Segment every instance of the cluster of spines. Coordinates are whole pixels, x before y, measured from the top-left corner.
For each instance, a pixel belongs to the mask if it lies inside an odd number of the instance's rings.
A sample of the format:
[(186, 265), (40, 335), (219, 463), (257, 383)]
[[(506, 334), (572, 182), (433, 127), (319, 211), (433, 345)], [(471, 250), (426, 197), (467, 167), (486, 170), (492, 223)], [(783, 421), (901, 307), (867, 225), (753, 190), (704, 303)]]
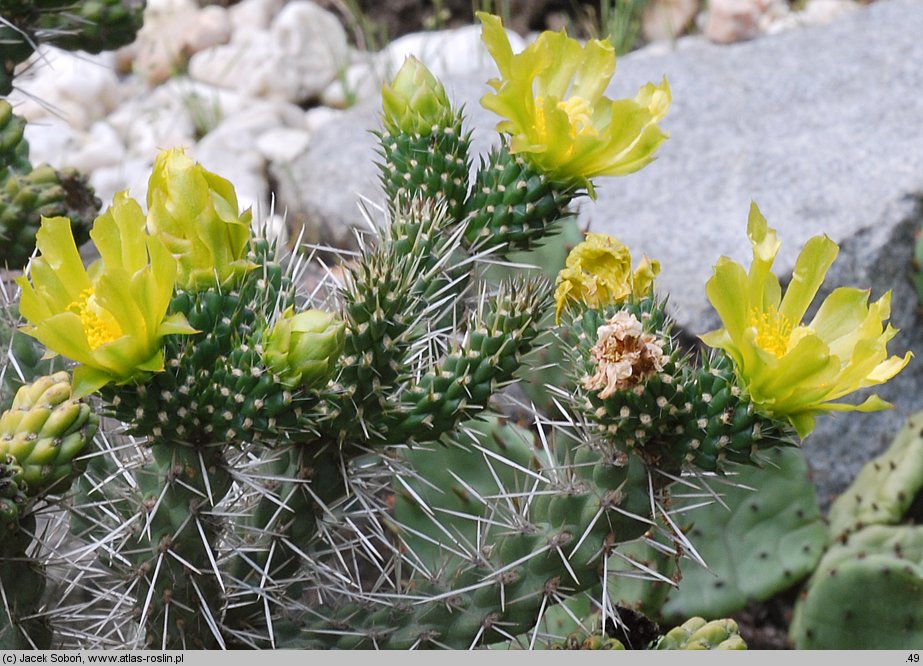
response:
[(521, 157), (510, 153), (505, 142), (483, 159), (465, 204), (466, 216), (464, 222), (466, 243), (474, 250), (483, 251), (495, 249), (502, 254), (531, 249), (540, 239), (548, 237), (556, 231), (554, 223), (569, 215), (569, 203), (582, 192), (572, 187), (564, 187), (548, 179), (546, 175), (532, 166)]
[[(757, 410), (739, 384), (731, 360), (721, 352), (705, 356), (697, 366), (691, 355), (682, 352), (670, 334), (670, 321), (663, 303), (651, 296), (638, 300), (631, 299), (618, 306), (585, 310), (574, 318), (570, 331), (576, 341), (571, 359), (577, 369), (576, 407), (604, 438), (639, 452), (651, 463), (667, 469), (687, 465), (709, 472), (723, 472), (731, 465), (759, 463), (761, 450), (792, 444), (785, 426)], [(641, 322), (644, 333), (652, 335), (663, 350), (663, 367), (642, 382), (602, 398), (598, 390), (588, 390), (579, 383), (598, 370), (590, 352), (597, 340), (597, 331), (616, 311), (629, 313)]]
[(542, 280), (506, 281), (492, 298), (483, 297), (467, 323), (467, 330), (461, 342), (456, 342), (443, 359), (406, 383), (391, 402), (390, 409), (385, 413), (387, 442), (395, 444), (408, 441), (436, 441), (443, 433), (451, 431), (468, 418), (476, 417), (486, 409), (491, 397), (512, 380), (516, 371), (522, 365), (522, 357), (530, 351), (539, 333), (537, 320), (547, 305), (547, 286)]
[[(650, 513), (661, 499), (652, 496), (651, 477), (639, 458), (604, 451), (582, 440), (565, 443), (557, 440), (552, 459), (533, 449), (532, 473), (498, 487), (502, 474), (490, 467), (505, 458), (513, 466), (517, 456), (507, 459), (501, 447), (493, 446), (488, 436), (471, 449), (469, 464), (448, 487), (431, 488), (429, 481), (407, 478), (404, 483), (394, 482), (395, 489), (414, 487), (415, 491), (400, 494), (415, 506), (403, 511), (390, 529), (399, 537), (399, 558), (414, 563), (412, 543), (418, 543), (428, 524), (439, 524), (444, 534), (455, 533), (454, 546), (446, 540), (444, 564), (433, 569), (426, 560), (411, 567), (416, 573), (405, 583), (415, 602), (400, 604), (375, 601), (375, 593), (359, 593), (357, 598), (339, 604), (329, 603), (330, 615), (314, 609), (304, 616), (299, 643), (308, 647), (405, 649), (424, 646), (461, 649), (504, 641), (534, 629), (544, 609), (605, 579), (605, 563), (615, 544), (639, 538), (654, 526)], [(469, 496), (472, 513), (454, 510), (442, 497)], [(412, 466), (422, 475), (433, 457), (432, 453)], [(480, 535), (464, 535), (463, 521)]]
[(422, 196), (437, 201), (444, 201), (450, 219), (457, 221), (463, 216), (470, 169), (468, 154), (471, 134), (463, 129), (461, 113), (454, 113), (444, 122), (433, 125), (429, 133), (406, 134), (393, 127), (391, 132), (386, 129), (379, 134), (379, 152), (383, 160), (379, 165), (381, 180), (386, 199), (394, 208), (399, 210)]

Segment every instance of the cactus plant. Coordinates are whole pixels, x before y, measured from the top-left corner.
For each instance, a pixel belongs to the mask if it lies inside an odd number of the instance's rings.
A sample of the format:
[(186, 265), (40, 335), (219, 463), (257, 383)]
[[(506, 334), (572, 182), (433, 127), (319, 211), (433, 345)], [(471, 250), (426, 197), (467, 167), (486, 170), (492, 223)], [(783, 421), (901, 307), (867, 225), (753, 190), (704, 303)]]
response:
[[(380, 172), (390, 201), (338, 275), (331, 271), (309, 292), (301, 278), (302, 258), (259, 235), (229, 182), (173, 149), (156, 157), (145, 206), (121, 192), (89, 232), (100, 258), (85, 267), (67, 219), (43, 218), (29, 272), (19, 278), (22, 331), (67, 360), (71, 398), (91, 399), (103, 424), (77, 469), (70, 458), (72, 428), (86, 438), (92, 420), (70, 405), (58, 453), (43, 432), (10, 446), (25, 479), (45, 492), (76, 477), (71, 491), (54, 507), (71, 531), (70, 570), (84, 598), (78, 603), (48, 603), (46, 641), (79, 648), (391, 648), (548, 647), (565, 638), (562, 625), (543, 621), (549, 607), (576, 614), (590, 600), (601, 621), (588, 644), (617, 647), (605, 633), (619, 580), (651, 572), (627, 554), (610, 570), (611, 558), (639, 543), (687, 545), (672, 494), (677, 483), (705, 494), (710, 477), (763, 461), (768, 452), (791, 441), (793, 422), (765, 407), (766, 387), (750, 393), (739, 357), (720, 346), (704, 367), (677, 348), (664, 298), (654, 290), (655, 263), (632, 264), (616, 239), (603, 242), (620, 261), (594, 264), (594, 237), (573, 247), (555, 289), (547, 278), (518, 274), (496, 282), (485, 278), (484, 263), (553, 234), (575, 195), (593, 192), (592, 178), (629, 173), (649, 163), (664, 136), (657, 124), (670, 102), (667, 85), (644, 87), (633, 101), (601, 97), (615, 63), (610, 46), (550, 35), (512, 62), (495, 17), (486, 17), (485, 39), (501, 70), (487, 105), (508, 117), (519, 105), (544, 127), (501, 122), (502, 148), (473, 177), (470, 193), (451, 176), (469, 163), (463, 120), (431, 76), (414, 65), (387, 88)], [(530, 352), (541, 346), (553, 299), (562, 325), (575, 339), (555, 399), (556, 416), (512, 410), (509, 392)], [(716, 623), (668, 633), (671, 647), (741, 647), (732, 623)], [(17, 519), (18, 471), (0, 469), (9, 526)], [(618, 636), (619, 643), (649, 647), (659, 634)], [(48, 600), (37, 586), (23, 605)], [(609, 113), (613, 122), (592, 128), (591, 119)]]

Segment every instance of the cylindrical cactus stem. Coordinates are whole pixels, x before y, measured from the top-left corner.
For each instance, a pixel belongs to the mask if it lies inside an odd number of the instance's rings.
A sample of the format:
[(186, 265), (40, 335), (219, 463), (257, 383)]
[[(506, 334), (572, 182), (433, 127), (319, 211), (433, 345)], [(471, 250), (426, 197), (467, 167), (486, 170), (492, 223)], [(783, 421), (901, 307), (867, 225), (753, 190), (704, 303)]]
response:
[(446, 355), (442, 363), (408, 384), (392, 403), (385, 415), (386, 430), (383, 434), (387, 442), (397, 444), (409, 441), (437, 441), (441, 435), (454, 429), (464, 420), (477, 416), (486, 409), (491, 397), (502, 387), (509, 383), (522, 363), (522, 357), (530, 351), (539, 333), (538, 325), (547, 304), (548, 291), (542, 280), (506, 281), (493, 299), (484, 298), (479, 309), (470, 321), (464, 341)]
[(638, 538), (650, 528), (651, 499), (649, 490), (652, 477), (638, 457), (598, 450), (584, 445), (573, 451), (572, 475), (528, 497), (518, 498), (527, 509), (491, 536), (490, 544), (466, 559), (456, 559), (448, 570), (412, 581), (416, 603), (401, 604), (354, 601), (331, 609), (331, 616), (320, 619), (317, 609), (305, 618), (298, 643), (307, 647), (405, 649), (430, 645), (458, 649), (501, 641), (533, 629), (545, 608), (557, 602), (565, 588), (570, 595), (600, 584), (607, 557), (617, 543)]
[(10, 408), (0, 416), (0, 459), (12, 458), (20, 470), (17, 480), (24, 487), (26, 494), (32, 497), (48, 493), (60, 494), (66, 492), (75, 476), (85, 467), (85, 460), (79, 456), (96, 433), (99, 420), (87, 403), (73, 398), (70, 375), (62, 370), (52, 375), (43, 376), (18, 390)]
[(21, 173), (29, 172), (32, 168), (28, 158), (29, 148), (24, 136), (25, 120), (13, 113), (12, 106), (5, 100), (0, 99), (0, 176), (5, 177), (11, 171)]
[(689, 390), (687, 391), (688, 407), (673, 448), (675, 454), (701, 470), (722, 472), (731, 464), (762, 464), (760, 453), (774, 447), (795, 445), (791, 428), (785, 424), (759, 413), (737, 380), (731, 361), (723, 352), (718, 351), (703, 359), (701, 366), (690, 370)]
[(5, 0), (3, 6), (3, 20), (0, 24), (0, 95), (8, 95), (12, 89), (16, 65), (28, 59), (39, 44), (47, 43), (66, 50), (79, 50), (95, 53), (115, 49), (131, 42), (142, 24), (146, 0), (36, 0), (23, 2), (19, 0)]
[(588, 422), (595, 425), (600, 436), (640, 455), (652, 465), (670, 469), (677, 467), (669, 447), (688, 405), (687, 387), (684, 378), (684, 359), (672, 336), (664, 302), (650, 296), (640, 299), (631, 299), (617, 306), (585, 310), (573, 319), (570, 332), (575, 343), (570, 352), (577, 382), (574, 396), (575, 408), (585, 414)]
[(232, 476), (223, 454), (224, 445), (192, 446), (184, 443), (162, 440), (151, 444), (153, 459), (150, 468), (139, 470), (136, 476), (143, 498), (142, 516), (145, 523), (139, 533), (138, 546), (130, 551), (138, 578), (136, 610), (143, 635), (143, 644), (156, 649), (201, 649), (225, 647), (219, 621), (225, 602), (220, 574), (216, 564), (222, 520), (210, 513), (231, 488)]
[(3, 607), (0, 611), (0, 649), (9, 650), (50, 649), (52, 641), (52, 632), (48, 619), (40, 613), (47, 580), (43, 564), (28, 554), (35, 534), (36, 523), (34, 514), (28, 514), (19, 519), (15, 529), (5, 529), (0, 542), (0, 584)]
[(420, 61), (410, 55), (391, 83), (386, 83), (382, 89), (383, 106), (382, 131), (378, 133), (380, 154), (384, 161), (379, 164), (382, 185), (387, 201), (397, 210), (416, 200), (427, 199), (444, 205), (451, 220), (457, 223), (461, 220), (468, 188), (470, 133), (464, 131), (462, 114), (452, 106), (442, 85)]
[(455, 266), (445, 259), (459, 250), (460, 242), (444, 205), (418, 201), (397, 212), (377, 245), (367, 250), (361, 260), (349, 270), (342, 293), (344, 318), (346, 325), (343, 353), (340, 362), (341, 370), (334, 390), (326, 392), (328, 412), (323, 428), (334, 439), (379, 438), (378, 416), (388, 408), (387, 400), (414, 371), (416, 360), (432, 339), (434, 322), (445, 319), (450, 321), (459, 306), (460, 295), (464, 290), (470, 266)]
[(549, 180), (547, 176), (520, 157), (510, 153), (505, 143), (492, 151), (482, 163), (465, 205), (465, 240), (469, 247), (481, 252), (497, 247), (500, 254), (529, 249), (540, 239), (555, 232), (554, 223), (569, 215), (568, 206), (582, 191), (571, 186), (566, 187)]
[(261, 498), (247, 520), (248, 546), (245, 557), (240, 555), (233, 557), (227, 567), (228, 578), (236, 582), (238, 591), (229, 595), (224, 624), (228, 637), (248, 647), (265, 648), (273, 647), (273, 634), (268, 625), (277, 609), (276, 597), (289, 600), (298, 595), (301, 587), (297, 573), (304, 565), (304, 553), (309, 551), (317, 533), (318, 522), (329, 508), (346, 494), (346, 483), (337, 446), (320, 446), (317, 441), (307, 446), (295, 445), (285, 450), (276, 451), (264, 474), (280, 480), (268, 488), (273, 494)]

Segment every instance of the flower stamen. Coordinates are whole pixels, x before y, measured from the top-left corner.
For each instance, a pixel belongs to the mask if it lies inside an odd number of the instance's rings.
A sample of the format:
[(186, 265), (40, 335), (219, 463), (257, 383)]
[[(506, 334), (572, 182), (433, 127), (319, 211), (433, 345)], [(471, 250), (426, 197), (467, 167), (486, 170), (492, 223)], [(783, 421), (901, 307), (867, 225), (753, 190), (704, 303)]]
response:
[(793, 327), (791, 321), (774, 307), (764, 311), (754, 307), (750, 314), (750, 325), (755, 328), (757, 333), (755, 341), (758, 346), (779, 358), (785, 354), (788, 350), (790, 338)]
[(91, 287), (82, 291), (79, 298), (68, 306), (68, 310), (77, 314), (83, 326), (88, 344), (93, 352), (104, 344), (110, 343), (123, 335), (121, 328), (111, 315), (96, 302), (95, 293)]

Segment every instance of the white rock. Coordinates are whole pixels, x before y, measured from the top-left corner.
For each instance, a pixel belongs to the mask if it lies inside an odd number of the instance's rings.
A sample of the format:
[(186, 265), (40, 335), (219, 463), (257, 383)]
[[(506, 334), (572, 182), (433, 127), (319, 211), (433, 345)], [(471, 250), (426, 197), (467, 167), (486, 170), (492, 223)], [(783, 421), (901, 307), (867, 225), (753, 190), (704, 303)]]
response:
[(126, 149), (117, 131), (108, 123), (104, 121), (97, 121), (93, 125), (82, 143), (68, 158), (68, 165), (76, 168), (83, 173), (90, 174), (103, 167), (118, 165), (125, 159)]
[(147, 95), (127, 102), (109, 116), (108, 121), (118, 133), (125, 145), (129, 155), (153, 161), (154, 157), (160, 150), (180, 146), (187, 146), (195, 143), (196, 127), (189, 110), (182, 100), (172, 95), (170, 90), (158, 88)]
[(132, 54), (134, 71), (151, 84), (161, 84), (182, 69), (191, 55), (206, 48), (228, 42), (231, 34), (231, 24), (226, 9), (216, 6), (210, 6), (200, 9), (193, 5), (181, 7), (171, 11), (146, 12), (144, 23), (133, 43), (123, 49)]
[[(481, 40), (481, 28), (478, 24), (450, 30), (410, 33), (395, 40), (379, 53), (380, 72), (388, 79), (392, 78), (403, 64), (407, 56), (413, 55), (426, 65), (438, 79), (448, 75), (460, 76), (496, 67)], [(507, 30), (511, 46), (514, 52), (521, 51), (526, 45), (525, 40), (513, 31)]]
[(122, 98), (118, 78), (114, 68), (115, 58), (111, 52), (95, 55), (68, 52), (43, 45), (33, 57), (24, 75), (17, 77), (16, 84), (20, 91), (10, 96), (10, 100), (17, 108), (17, 112), (28, 120), (52, 117), (62, 118), (73, 127), (86, 130), (97, 120), (103, 118), (120, 103)]
[(321, 129), (325, 124), (342, 116), (344, 112), (342, 110), (323, 106), (319, 106), (306, 111), (304, 115), (304, 126), (311, 134)]
[(297, 0), (284, 6), (267, 31), (252, 27), (248, 30), (235, 31), (230, 43), (204, 50), (191, 57), (189, 64), (189, 73), (194, 79), (237, 90), (252, 96), (302, 103), (318, 96), (348, 63), (349, 52), (345, 30), (335, 16), (311, 2)]
[(333, 14), (322, 9), (312, 2), (297, 1), (286, 5), (276, 17), (270, 29), (270, 38), (277, 49), (279, 69), (273, 90), (282, 93), (285, 99), (297, 102), (305, 101), (316, 96), (348, 65), (349, 53), (346, 33), (340, 22)]
[(229, 8), (229, 18), (234, 32), (251, 32), (257, 30), (267, 30), (275, 17), (285, 3), (285, 0), (244, 0)]
[(192, 24), (187, 27), (183, 34), (182, 39), (185, 53), (189, 55), (212, 46), (228, 42), (231, 35), (231, 25), (230, 18), (226, 9), (215, 5), (209, 5), (198, 11)]
[(759, 21), (763, 11), (763, 3), (759, 0), (709, 0), (707, 16), (704, 32), (709, 40), (720, 43), (728, 43), (751, 39), (756, 37), (760, 31)]
[(801, 11), (788, 11), (785, 15), (769, 22), (764, 31), (771, 34), (799, 27), (824, 24), (859, 9), (859, 4), (851, 0), (809, 0)]
[(30, 160), (34, 165), (47, 163), (56, 168), (70, 166), (69, 161), (70, 157), (79, 150), (86, 140), (86, 132), (72, 126), (61, 119), (52, 117), (32, 121), (27, 124), (24, 131), (24, 137), (28, 143)]
[(146, 21), (150, 15), (159, 14), (177, 13), (197, 8), (197, 3), (193, 0), (147, 0), (144, 17)]
[(90, 174), (90, 182), (96, 193), (103, 203), (103, 211), (110, 205), (116, 193), (126, 191), (145, 207), (147, 184), (153, 160), (136, 157), (124, 159), (118, 164), (100, 167)]
[(320, 97), (321, 105), (340, 109), (349, 107), (356, 103), (375, 98), (380, 94), (381, 84), (385, 80), (382, 68), (374, 57), (353, 62), (330, 84), (325, 88)]
[(256, 138), (255, 145), (257, 149), (267, 161), (282, 163), (290, 162), (302, 153), (306, 149), (310, 139), (310, 135), (306, 129), (299, 129), (287, 127), (276, 127), (262, 133)]

